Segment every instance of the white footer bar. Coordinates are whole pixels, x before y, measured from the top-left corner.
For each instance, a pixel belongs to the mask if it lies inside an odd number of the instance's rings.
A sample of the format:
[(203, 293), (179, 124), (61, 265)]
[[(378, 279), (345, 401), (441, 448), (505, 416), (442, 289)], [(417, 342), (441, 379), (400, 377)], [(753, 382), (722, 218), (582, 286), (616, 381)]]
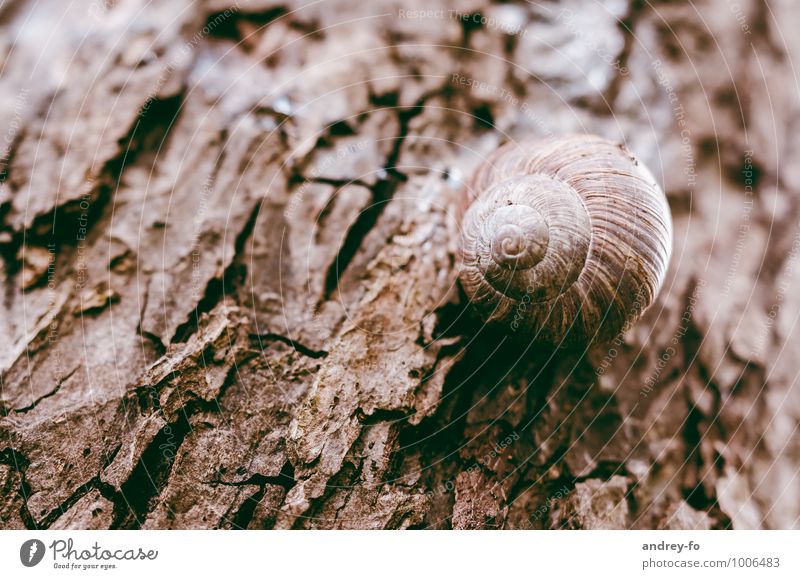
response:
[(179, 573), (183, 577), (203, 577), (257, 572), (264, 577), (386, 578), (445, 577), (532, 577), (577, 576), (582, 572), (592, 577), (800, 577), (800, 531), (496, 531), (474, 532), (438, 531), (218, 531), (0, 531), (0, 568), (6, 577), (62, 577), (97, 576), (140, 579), (143, 574)]

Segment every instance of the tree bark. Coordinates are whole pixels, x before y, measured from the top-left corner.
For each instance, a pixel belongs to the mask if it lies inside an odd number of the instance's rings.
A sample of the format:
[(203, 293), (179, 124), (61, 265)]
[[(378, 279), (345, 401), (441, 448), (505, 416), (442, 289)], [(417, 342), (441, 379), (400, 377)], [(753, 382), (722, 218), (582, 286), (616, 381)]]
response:
[[(0, 528), (797, 528), (800, 524), (800, 394), (797, 389), (800, 303), (800, 147), (792, 135), (800, 120), (794, 56), (800, 54), (799, 17), (790, 0), (704, 0), (692, 3), (460, 2), (271, 1), (89, 0), (48, 6), (24, 0), (2, 4), (0, 235), (2, 258), (0, 473)], [(506, 140), (589, 131), (627, 144), (663, 184), (673, 213), (675, 240), (668, 278), (656, 302), (622, 338), (584, 352), (547, 348), (478, 321), (457, 285), (454, 266), (459, 236), (457, 209), (460, 187), (487, 155)]]

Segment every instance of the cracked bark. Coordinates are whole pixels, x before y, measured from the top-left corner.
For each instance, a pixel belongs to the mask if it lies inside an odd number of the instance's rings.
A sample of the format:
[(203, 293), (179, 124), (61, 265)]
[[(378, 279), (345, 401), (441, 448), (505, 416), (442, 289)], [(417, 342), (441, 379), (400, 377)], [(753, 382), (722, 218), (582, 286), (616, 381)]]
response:
[[(800, 117), (796, 93), (785, 89), (799, 45), (784, 38), (795, 17), (788, 2), (739, 2), (753, 31), (745, 35), (724, 0), (675, 5), (465, 1), (458, 9), (525, 26), (523, 35), (450, 17), (444, 3), (268, 2), (165, 0), (128, 28), (143, 2), (127, 0), (100, 11), (87, 0), (43, 12), (27, 1), (0, 17), (4, 59), (0, 127), (17, 126), (0, 171), (0, 275), (6, 288), (1, 306), (0, 528), (787, 528), (799, 525), (797, 333), (793, 331), (800, 310), (797, 244), (800, 183), (793, 131)], [(553, 350), (475, 321), (454, 279), (457, 190), (486, 155), (505, 140), (586, 130), (628, 143), (664, 184), (675, 220), (675, 253), (665, 288), (647, 315), (618, 342), (583, 352)], [(10, 50), (31, 9), (53, 42), (25, 32)], [(400, 9), (444, 10), (442, 18), (401, 18)], [(743, 169), (753, 165), (753, 205), (744, 194)], [(76, 54), (69, 68), (56, 54)]]

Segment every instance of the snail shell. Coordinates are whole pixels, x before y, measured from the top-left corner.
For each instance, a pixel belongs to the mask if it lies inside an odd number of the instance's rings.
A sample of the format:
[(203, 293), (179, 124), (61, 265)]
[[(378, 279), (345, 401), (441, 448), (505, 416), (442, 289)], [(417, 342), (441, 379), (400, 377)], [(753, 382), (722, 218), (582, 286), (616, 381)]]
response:
[(653, 301), (664, 280), (672, 245), (672, 223), (665, 196), (650, 172), (624, 147), (592, 135), (580, 135), (528, 143), (510, 143), (497, 150), (475, 174), (462, 199), (462, 240), (458, 276), (467, 295), (486, 321), (506, 321), (512, 330), (543, 342), (588, 344), (609, 341), (632, 324)]

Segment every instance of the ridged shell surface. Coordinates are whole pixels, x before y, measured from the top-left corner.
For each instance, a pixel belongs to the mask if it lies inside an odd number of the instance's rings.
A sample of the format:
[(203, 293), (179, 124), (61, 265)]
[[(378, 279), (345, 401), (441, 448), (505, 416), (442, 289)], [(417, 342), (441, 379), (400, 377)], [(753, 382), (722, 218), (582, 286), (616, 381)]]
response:
[(663, 282), (671, 254), (672, 228), (669, 209), (664, 194), (649, 171), (624, 147), (596, 136), (582, 135), (534, 142), (510, 143), (499, 149), (482, 165), (463, 194), (462, 236), (458, 276), (467, 295), (486, 321), (507, 323), (510, 330), (540, 341), (587, 344), (611, 340), (641, 315), (642, 311), (652, 303)]

